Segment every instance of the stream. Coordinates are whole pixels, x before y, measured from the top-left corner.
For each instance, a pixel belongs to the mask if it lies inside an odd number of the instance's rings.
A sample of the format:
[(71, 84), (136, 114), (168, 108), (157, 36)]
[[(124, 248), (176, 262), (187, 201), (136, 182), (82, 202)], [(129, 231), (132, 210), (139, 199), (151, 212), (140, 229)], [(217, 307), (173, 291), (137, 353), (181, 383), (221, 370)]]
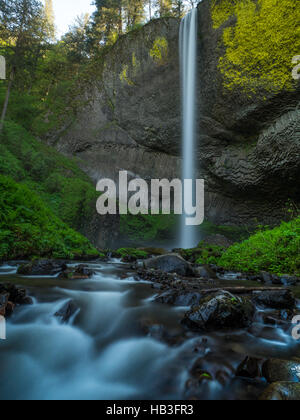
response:
[[(262, 358), (276, 357), (291, 358), (299, 354), (299, 343), (292, 339), (291, 334), (273, 326), (262, 325), (259, 314), (250, 330), (207, 334), (186, 333), (180, 322), (188, 308), (178, 308), (153, 302), (156, 292), (149, 283), (135, 280), (135, 273), (118, 261), (114, 262), (88, 265), (97, 273), (88, 280), (60, 280), (55, 277), (21, 277), (16, 275), (16, 267), (5, 265), (0, 268), (0, 283), (8, 282), (25, 287), (34, 301), (33, 305), (18, 307), (7, 323), (7, 341), (0, 341), (0, 400), (58, 400), (178, 400), (186, 397), (186, 385), (190, 376), (189, 372), (196, 360), (200, 359), (202, 367), (213, 376), (214, 380), (203, 381), (200, 386), (199, 398), (212, 400), (221, 399), (233, 400), (240, 399), (256, 399), (267, 386), (263, 380), (248, 380), (235, 377), (236, 369), (246, 356)], [(151, 324), (157, 330), (163, 327), (173, 337), (185, 336), (185, 340), (174, 340), (174, 345), (169, 345), (148, 334), (142, 326)], [(66, 325), (59, 319), (53, 315), (71, 299), (79, 308)]]

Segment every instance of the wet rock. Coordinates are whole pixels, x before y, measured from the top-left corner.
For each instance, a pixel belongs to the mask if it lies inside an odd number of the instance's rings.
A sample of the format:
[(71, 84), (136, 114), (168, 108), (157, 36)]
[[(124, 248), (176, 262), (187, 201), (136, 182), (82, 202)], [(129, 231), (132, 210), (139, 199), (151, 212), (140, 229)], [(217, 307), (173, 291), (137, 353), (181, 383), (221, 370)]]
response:
[(257, 378), (261, 376), (260, 361), (261, 363), (260, 359), (250, 357), (246, 357), (245, 359), (240, 365), (237, 370), (236, 375), (236, 376), (241, 377), (253, 379)]
[(282, 310), (283, 309), (291, 309), (291, 310), (295, 308), (296, 301), (291, 291), (284, 289), (283, 290), (269, 291), (261, 291), (253, 292), (253, 300), (257, 305), (269, 308)]
[(65, 303), (61, 309), (57, 312), (55, 313), (55, 317), (60, 318), (61, 322), (64, 323), (68, 323), (70, 319), (79, 309), (78, 305), (72, 300), (69, 300), (69, 301)]
[(268, 285), (272, 285), (273, 283), (273, 277), (270, 273), (266, 272), (261, 272), (260, 274), (260, 278), (263, 283)]
[(88, 268), (88, 266), (84, 265), (80, 265), (76, 267), (66, 267), (63, 271), (59, 276), (60, 279), (71, 280), (79, 280), (91, 278), (95, 273), (94, 271)]
[(218, 278), (215, 271), (209, 266), (207, 265), (203, 265), (205, 266), (198, 267), (194, 269), (195, 273), (196, 276), (199, 277), (206, 279), (210, 279), (217, 280)]
[(269, 383), (282, 382), (300, 382), (300, 359), (295, 359), (291, 361), (276, 359), (271, 359), (266, 361), (263, 365), (262, 370), (263, 375)]
[(0, 294), (4, 293), (8, 293), (9, 297), (8, 296), (8, 301), (12, 302), (12, 303), (21, 305), (26, 304), (32, 304), (32, 300), (31, 298), (27, 296), (27, 291), (24, 289), (8, 283), (9, 284), (0, 284)]
[(261, 401), (273, 400), (278, 401), (287, 401), (285, 400), (295, 401), (300, 400), (300, 383), (284, 382), (278, 382), (274, 383), (267, 388), (260, 398)]
[(159, 283), (163, 285), (168, 284), (168, 285), (172, 283), (176, 278), (176, 274), (172, 274), (163, 272), (158, 270), (144, 270), (143, 268), (139, 268), (137, 271), (137, 275), (139, 275), (135, 278), (138, 280), (142, 280), (140, 279), (154, 283)]
[(278, 310), (271, 313), (266, 313), (262, 314), (263, 322), (268, 325), (274, 325), (280, 326), (280, 327), (289, 329), (291, 324), (290, 324), (292, 320), (295, 315), (295, 312), (291, 310)]
[(28, 305), (33, 303), (32, 299), (27, 296), (26, 290), (22, 288), (18, 288), (17, 286), (10, 284), (0, 284), (0, 316), (10, 316), (14, 310), (16, 305)]
[(185, 307), (195, 305), (199, 303), (202, 297), (201, 293), (197, 292), (187, 292), (169, 291), (164, 293), (158, 297), (156, 299), (157, 302), (176, 306), (180, 306)]
[(194, 271), (192, 265), (183, 259), (180, 255), (176, 254), (170, 254), (166, 255), (160, 256), (144, 261), (144, 268), (149, 269), (160, 270), (167, 273), (175, 273), (179, 275), (188, 277), (190, 276), (194, 276)]
[(285, 276), (281, 276), (280, 279), (281, 284), (285, 286), (292, 286), (296, 285), (299, 281), (299, 279), (297, 277), (288, 275), (283, 275)]
[(221, 291), (213, 295), (208, 295), (199, 302), (199, 305), (193, 307), (192, 310), (186, 313), (182, 323), (193, 330), (206, 331), (228, 329), (236, 329), (248, 327), (252, 324), (255, 311), (255, 308), (249, 300), (241, 297), (237, 297), (225, 291)]
[(66, 265), (62, 262), (60, 262), (49, 260), (40, 260), (38, 261), (30, 262), (30, 263), (22, 265), (18, 268), (18, 272), (16, 272), (20, 275), (29, 276), (51, 276), (56, 275), (65, 269), (66, 269)]

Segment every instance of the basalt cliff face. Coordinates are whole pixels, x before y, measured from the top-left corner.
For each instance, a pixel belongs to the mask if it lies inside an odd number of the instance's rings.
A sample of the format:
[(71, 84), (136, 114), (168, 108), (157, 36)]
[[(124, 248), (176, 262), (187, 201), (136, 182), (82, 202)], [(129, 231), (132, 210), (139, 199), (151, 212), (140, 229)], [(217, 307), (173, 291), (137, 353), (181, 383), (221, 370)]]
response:
[[(268, 9), (272, 0), (232, 2), (232, 7), (224, 7), (230, 3), (222, 0), (204, 0), (199, 6), (198, 101), (198, 144), (197, 155), (199, 176), (206, 179), (206, 218), (216, 224), (249, 225), (254, 223), (275, 224), (286, 216), (286, 204), (290, 199), (296, 207), (300, 205), (300, 111), (299, 106), (300, 84), (293, 80), (291, 62), (300, 46), (297, 37), (288, 57), (278, 58), (278, 72), (273, 74), (276, 57), (280, 50), (280, 41), (286, 46), (286, 39), (276, 39), (277, 50), (267, 52), (259, 49), (272, 49), (262, 37), (270, 38), (268, 31), (277, 30), (267, 22), (271, 13)], [(139, 176), (145, 179), (181, 177), (181, 118), (179, 53), (178, 48), (179, 20), (169, 18), (151, 22), (143, 28), (121, 38), (106, 55), (103, 68), (85, 93), (88, 103), (78, 114), (77, 120), (65, 135), (51, 139), (60, 152), (79, 157), (82, 167), (95, 182), (104, 177), (117, 179), (120, 170), (128, 170), (133, 177)], [(246, 31), (240, 8), (234, 9), (238, 3), (245, 5), (248, 18), (257, 13), (265, 27), (263, 33), (259, 34), (259, 25), (249, 25), (255, 31), (247, 36), (255, 40), (253, 50), (242, 44), (244, 40), (240, 33)], [(286, 4), (297, 9), (296, 0), (289, 0)], [(233, 51), (240, 53), (240, 60), (236, 60)]]

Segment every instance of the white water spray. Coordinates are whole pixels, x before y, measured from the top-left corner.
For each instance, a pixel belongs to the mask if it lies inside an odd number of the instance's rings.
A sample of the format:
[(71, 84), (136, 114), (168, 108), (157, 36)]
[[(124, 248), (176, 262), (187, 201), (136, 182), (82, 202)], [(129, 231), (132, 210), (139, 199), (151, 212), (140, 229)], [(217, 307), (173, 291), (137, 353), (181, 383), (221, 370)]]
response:
[[(180, 51), (182, 90), (182, 122), (183, 130), (182, 134), (183, 154), (183, 161), (182, 178), (196, 180), (195, 156), (196, 136), (196, 98), (197, 88), (196, 84), (197, 62), (197, 8), (193, 8), (191, 12), (182, 20), (180, 30)], [(197, 243), (197, 226), (186, 226), (185, 221), (186, 217), (191, 215), (183, 214), (181, 224), (181, 242), (180, 247), (187, 248), (195, 247)]]

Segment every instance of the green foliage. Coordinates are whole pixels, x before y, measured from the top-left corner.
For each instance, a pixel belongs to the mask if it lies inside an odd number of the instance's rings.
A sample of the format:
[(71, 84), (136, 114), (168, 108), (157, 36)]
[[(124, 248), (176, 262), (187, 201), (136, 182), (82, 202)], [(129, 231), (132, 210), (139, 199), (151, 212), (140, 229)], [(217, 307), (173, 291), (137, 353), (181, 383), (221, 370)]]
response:
[(203, 237), (207, 237), (211, 235), (215, 235), (217, 234), (222, 235), (231, 240), (235, 242), (244, 240), (248, 238), (252, 232), (254, 231), (250, 232), (248, 227), (231, 226), (221, 225), (216, 225), (209, 221), (205, 221), (200, 227), (200, 232)]
[(10, 178), (0, 175), (0, 259), (9, 259), (26, 258), (34, 256), (52, 258), (66, 258), (70, 259), (88, 256), (97, 256), (98, 252), (91, 246), (88, 240), (68, 227), (48, 209), (36, 193), (25, 186), (17, 183)]
[(211, 264), (217, 264), (218, 260), (222, 255), (224, 253), (225, 249), (221, 247), (213, 245), (208, 245), (201, 241), (197, 248), (185, 250), (181, 250), (182, 257), (192, 263), (196, 263), (200, 265)]
[(227, 250), (218, 261), (218, 265), (228, 269), (239, 270), (246, 272), (250, 272), (257, 273), (261, 271), (266, 271), (281, 275), (284, 274), (300, 275), (300, 216), (294, 220), (288, 223), (284, 222), (281, 226), (271, 230), (264, 230), (260, 231), (242, 243), (234, 245)]
[(121, 82), (126, 83), (130, 86), (134, 86), (134, 82), (130, 79), (128, 74), (129, 70), (129, 66), (128, 65), (124, 65), (121, 72), (119, 77), (120, 77)]
[(212, 0), (212, 9), (213, 29), (217, 29), (226, 22), (229, 18), (233, 16), (235, 11), (235, 8), (239, 0)]
[(163, 37), (158, 37), (154, 42), (152, 49), (150, 51), (150, 55), (156, 64), (161, 65), (167, 64), (166, 63), (168, 59), (168, 51), (169, 47), (167, 39)]
[[(12, 91), (9, 104), (7, 118), (16, 121), (29, 131), (31, 129), (36, 118), (40, 115), (39, 98), (31, 94), (22, 93), (19, 91)], [(0, 106), (4, 103), (4, 99), (6, 94), (6, 88), (4, 82), (0, 88)]]
[(136, 216), (130, 215), (121, 215), (121, 234), (128, 238), (135, 243), (148, 243), (155, 240), (164, 239), (169, 239), (177, 225), (178, 217), (174, 215), (143, 215), (141, 214)]
[(148, 257), (148, 253), (144, 251), (138, 249), (132, 248), (120, 248), (113, 254), (120, 258), (132, 257), (133, 258), (140, 259), (144, 259)]
[(95, 206), (97, 195), (92, 184), (86, 175), (77, 167), (76, 162), (64, 157), (51, 148), (33, 138), (27, 131), (15, 123), (7, 122), (4, 127), (4, 131), (0, 139), (0, 169), (2, 174), (10, 176), (17, 181), (24, 183), (31, 189), (37, 192), (54, 213), (70, 226), (75, 229), (80, 231), (84, 221), (92, 217), (95, 210)]
[(291, 72), (293, 67), (292, 58), (300, 52), (300, 30), (298, 22), (300, 21), (300, 8), (297, 0), (245, 0), (241, 1), (233, 0), (214, 0), (212, 4), (212, 15), (214, 28), (218, 28), (232, 16), (235, 17), (235, 26), (225, 27), (223, 35), (223, 41), (226, 48), (226, 53), (220, 60), (219, 66), (224, 78), (224, 84), (227, 89), (240, 88), (250, 95), (257, 94), (263, 91), (276, 93), (282, 90), (292, 90), (295, 86), (295, 82), (292, 77)]

